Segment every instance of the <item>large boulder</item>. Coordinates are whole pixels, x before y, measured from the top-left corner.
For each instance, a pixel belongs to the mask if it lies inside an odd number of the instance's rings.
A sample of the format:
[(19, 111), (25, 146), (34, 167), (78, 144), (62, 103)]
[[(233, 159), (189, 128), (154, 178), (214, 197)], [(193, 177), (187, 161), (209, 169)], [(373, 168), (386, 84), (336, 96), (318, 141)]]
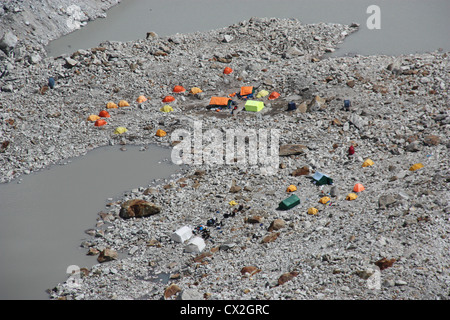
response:
[(7, 54), (8, 53), (15, 47), (18, 41), (18, 39), (12, 32), (8, 31), (1, 37), (0, 42), (0, 50), (1, 50)]
[(139, 199), (132, 199), (122, 203), (121, 208), (119, 215), (122, 218), (126, 219), (135, 217), (140, 218), (150, 216), (158, 213), (161, 211), (161, 207), (147, 201)]

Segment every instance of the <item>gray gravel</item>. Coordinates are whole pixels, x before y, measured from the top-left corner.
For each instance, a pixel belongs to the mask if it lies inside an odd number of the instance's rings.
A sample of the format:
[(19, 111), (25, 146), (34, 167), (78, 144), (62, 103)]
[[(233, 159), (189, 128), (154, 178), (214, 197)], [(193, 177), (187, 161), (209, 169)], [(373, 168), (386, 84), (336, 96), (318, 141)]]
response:
[[(153, 33), (146, 39), (130, 42), (106, 42), (91, 50), (80, 50), (69, 56), (19, 59), (4, 54), (0, 59), (0, 72), (7, 71), (0, 79), (0, 117), (1, 135), (0, 180), (5, 182), (108, 144), (171, 145), (170, 133), (177, 129), (192, 129), (194, 121), (201, 120), (204, 129), (279, 129), (281, 144), (299, 144), (306, 146), (299, 155), (279, 157), (280, 166), (275, 175), (263, 174), (258, 166), (240, 167), (236, 165), (182, 167), (178, 174), (148, 186), (137, 186), (120, 200), (107, 205), (81, 245), (88, 252), (113, 251), (119, 255), (84, 271), (79, 287), (69, 282), (56, 285), (50, 292), (51, 299), (164, 299), (165, 289), (174, 283), (181, 290), (165, 299), (262, 299), (449, 299), (449, 181), (448, 142), (450, 120), (448, 92), (449, 79), (448, 54), (443, 52), (398, 56), (363, 56), (326, 58), (345, 37), (358, 29), (357, 25), (322, 24), (305, 25), (296, 20), (253, 18), (225, 28), (199, 33), (160, 37)], [(280, 92), (281, 98), (265, 101), (266, 107), (258, 114), (242, 111), (233, 116), (227, 109), (220, 112), (206, 110), (210, 97), (230, 94), (245, 85)], [(193, 229), (206, 225), (210, 235), (202, 254), (185, 252), (185, 245), (171, 240), (172, 232), (186, 225)], [(132, 199), (142, 199), (160, 206), (162, 211), (149, 217), (124, 219), (119, 216), (121, 203)], [(108, 110), (111, 115), (106, 126), (96, 127), (86, 118), (105, 108), (108, 101), (117, 103), (124, 98), (131, 106)], [(301, 204), (287, 211), (277, 211), (278, 204), (290, 195), (285, 191), (289, 185), (296, 185)], [(333, 197), (330, 185), (315, 186), (309, 178), (316, 170), (329, 175), (334, 181)], [(204, 92), (197, 96), (171, 93), (175, 85), (201, 88)], [(162, 98), (170, 94), (176, 97), (172, 113), (161, 113)], [(366, 187), (355, 201), (344, 200), (357, 181)], [(391, 266), (381, 270), (375, 263), (383, 258), (396, 260)], [(309, 175), (292, 176), (292, 171), (306, 166), (311, 170)], [(49, 76), (57, 79), (54, 89), (45, 90)], [(117, 126), (127, 127), (128, 132), (118, 135), (112, 133)], [(288, 113), (287, 104), (293, 100), (299, 109)], [(150, 99), (140, 105), (134, 100), (143, 94)], [(155, 137), (156, 129), (168, 131), (167, 137)], [(241, 274), (242, 268), (252, 266), (259, 271)], [(324, 205), (317, 201), (328, 194), (332, 201)], [(367, 157), (375, 161), (373, 166), (361, 167)], [(353, 104), (349, 112), (342, 107), (347, 98)], [(425, 166), (417, 171), (408, 170), (416, 162)], [(306, 213), (311, 206), (320, 210), (315, 216)], [(280, 229), (267, 231), (276, 218)], [(231, 75), (221, 73), (226, 65), (234, 69)], [(207, 226), (210, 219), (222, 222), (221, 226)], [(316, 95), (326, 102), (309, 104)], [(355, 145), (355, 154), (348, 157), (348, 147)], [(242, 209), (224, 218), (241, 205)], [(239, 204), (233, 207), (228, 203), (233, 200)]]

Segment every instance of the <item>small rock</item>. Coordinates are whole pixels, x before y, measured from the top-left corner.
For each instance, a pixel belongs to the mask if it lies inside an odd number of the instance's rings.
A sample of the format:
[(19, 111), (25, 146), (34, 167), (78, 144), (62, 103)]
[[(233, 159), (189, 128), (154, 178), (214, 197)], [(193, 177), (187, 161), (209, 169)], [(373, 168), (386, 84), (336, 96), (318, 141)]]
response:
[(101, 263), (110, 261), (115, 260), (119, 257), (118, 256), (117, 252), (111, 249), (104, 249), (100, 254), (98, 258), (97, 259), (98, 262)]
[(269, 232), (275, 231), (281, 229), (285, 227), (285, 221), (281, 219), (275, 219), (270, 225), (268, 229)]
[(293, 176), (297, 176), (308, 175), (310, 174), (310, 170), (308, 166), (305, 166), (301, 168), (298, 168), (294, 171), (293, 171), (291, 175)]
[(291, 280), (299, 274), (298, 272), (294, 271), (286, 273), (285, 273), (279, 277), (278, 281), (278, 285), (282, 285), (287, 282)]
[(391, 195), (382, 195), (384, 196), (380, 196), (378, 202), (380, 210), (381, 209), (385, 209), (389, 206), (395, 203), (396, 201), (396, 199)]
[(195, 289), (185, 289), (178, 295), (177, 300), (203, 300), (203, 295)]
[(139, 218), (145, 217), (159, 213), (161, 211), (161, 207), (147, 201), (139, 199), (133, 199), (125, 202), (121, 205), (121, 209), (119, 215), (122, 218), (126, 219), (134, 217)]
[(179, 287), (175, 284), (171, 284), (170, 286), (165, 289), (164, 294), (164, 298), (167, 299), (179, 292), (181, 291), (181, 288)]

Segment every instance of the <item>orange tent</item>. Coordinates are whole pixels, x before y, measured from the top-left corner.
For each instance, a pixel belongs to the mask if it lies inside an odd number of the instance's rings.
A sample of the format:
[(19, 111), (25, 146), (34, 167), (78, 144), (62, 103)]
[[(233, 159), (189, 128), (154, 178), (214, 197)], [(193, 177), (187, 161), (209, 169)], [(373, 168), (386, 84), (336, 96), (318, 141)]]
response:
[(176, 99), (172, 96), (167, 96), (161, 101), (164, 102), (172, 102)]
[(162, 137), (166, 136), (166, 132), (164, 130), (158, 129), (156, 133), (157, 136)]
[(354, 192), (360, 192), (364, 190), (365, 190), (365, 188), (362, 184), (358, 183), (356, 184), (355, 185), (353, 189)]
[(187, 91), (186, 90), (183, 86), (177, 85), (173, 88), (173, 92), (178, 93)]
[(118, 108), (117, 104), (116, 104), (113, 102), (108, 102), (106, 106), (109, 110), (110, 109)]
[(108, 124), (107, 123), (104, 119), (98, 119), (95, 123), (94, 125), (98, 127)]
[(125, 100), (120, 100), (118, 106), (121, 107), (126, 107), (131, 105)]
[(240, 95), (243, 96), (249, 95), (253, 93), (253, 86), (243, 86), (245, 87), (241, 87)]
[(287, 188), (287, 192), (293, 192), (297, 190), (296, 186), (295, 185), (291, 185)]
[(144, 96), (143, 95), (139, 96), (136, 100), (136, 102), (141, 103), (145, 102), (146, 100), (147, 102), (147, 98)]
[(110, 118), (110, 114), (105, 110), (101, 110), (103, 111), (100, 111), (99, 116), (102, 117), (106, 118)]
[(227, 106), (231, 100), (230, 98), (224, 97), (218, 97), (215, 96), (211, 97), (209, 105)]
[(271, 100), (278, 99), (276, 98), (280, 97), (280, 94), (279, 93), (274, 91), (275, 92), (273, 92), (269, 95), (268, 99)]
[(224, 74), (230, 74), (234, 71), (229, 67), (226, 67), (223, 71)]

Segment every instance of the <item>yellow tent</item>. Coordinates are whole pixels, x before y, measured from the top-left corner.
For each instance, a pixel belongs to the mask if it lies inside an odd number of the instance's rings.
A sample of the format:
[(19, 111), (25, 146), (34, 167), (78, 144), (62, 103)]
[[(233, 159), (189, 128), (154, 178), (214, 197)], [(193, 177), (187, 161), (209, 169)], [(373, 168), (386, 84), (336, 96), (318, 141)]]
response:
[(139, 96), (136, 100), (136, 102), (141, 103), (145, 102), (146, 100), (147, 102), (147, 98), (144, 96), (143, 95)]
[(200, 88), (196, 87), (192, 87), (194, 88), (191, 88), (189, 93), (191, 94), (195, 94), (203, 92)]
[(346, 200), (354, 200), (358, 197), (357, 194), (353, 193), (349, 193), (346, 198)]
[(99, 119), (100, 119), (100, 117), (96, 115), (90, 115), (87, 119), (87, 121), (95, 121)]
[(126, 107), (131, 105), (125, 100), (120, 100), (118, 106), (121, 107)]
[(114, 132), (114, 134), (120, 134), (124, 133), (128, 131), (125, 127), (117, 127)]
[(256, 96), (256, 98), (261, 98), (266, 96), (269, 95), (269, 92), (265, 90), (261, 90), (261, 92), (260, 90)]
[(116, 104), (113, 102), (108, 102), (106, 107), (109, 109), (113, 109), (118, 108), (117, 104)]
[(320, 203), (325, 204), (330, 201), (332, 200), (328, 197), (322, 197), (319, 201)]
[(312, 207), (308, 209), (307, 213), (311, 215), (315, 215), (317, 214), (319, 210), (313, 207)]
[(166, 136), (166, 132), (164, 130), (158, 129), (156, 133), (157, 136), (162, 137)]
[(410, 167), (409, 171), (415, 171), (419, 169), (424, 167), (425, 166), (421, 163), (418, 163), (414, 164), (414, 165)]
[(173, 111), (173, 108), (171, 106), (167, 105), (163, 106), (160, 110), (160, 111), (165, 112), (169, 112)]
[(362, 165), (362, 167), (366, 167), (371, 166), (375, 163), (370, 159), (366, 159)]
[(287, 192), (293, 192), (297, 190), (297, 187), (295, 185), (291, 185), (287, 188)]
[(229, 206), (230, 205), (232, 206), (237, 205), (237, 204), (238, 203), (233, 200), (229, 202)]

